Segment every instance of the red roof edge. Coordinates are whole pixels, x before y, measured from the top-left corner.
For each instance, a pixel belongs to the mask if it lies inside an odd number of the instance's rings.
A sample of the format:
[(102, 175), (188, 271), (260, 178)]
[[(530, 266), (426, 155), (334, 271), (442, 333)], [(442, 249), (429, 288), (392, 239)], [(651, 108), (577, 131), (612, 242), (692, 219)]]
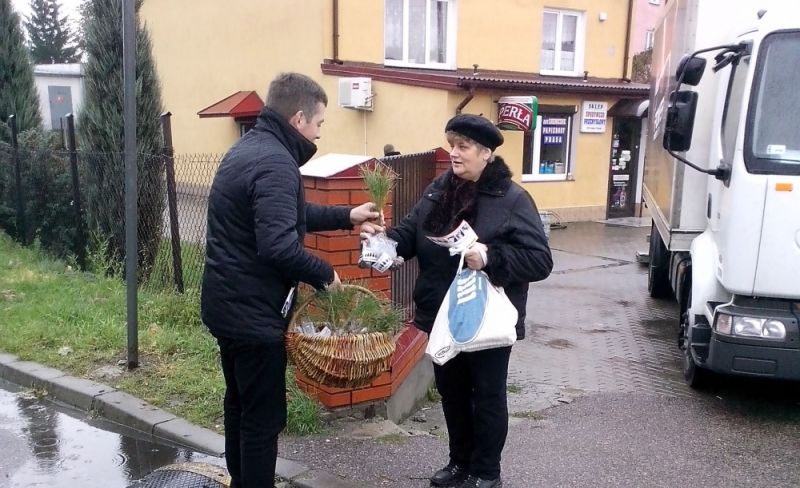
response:
[(224, 117), (245, 118), (258, 116), (264, 106), (263, 102), (255, 91), (238, 91), (227, 97), (198, 112), (199, 118)]

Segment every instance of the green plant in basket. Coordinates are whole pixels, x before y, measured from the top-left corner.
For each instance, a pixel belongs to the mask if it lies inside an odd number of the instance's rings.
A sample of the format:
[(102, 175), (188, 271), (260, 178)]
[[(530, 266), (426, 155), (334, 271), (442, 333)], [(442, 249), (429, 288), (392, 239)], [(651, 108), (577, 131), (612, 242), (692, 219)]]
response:
[(365, 183), (370, 200), (375, 204), (377, 211), (381, 212), (381, 224), (383, 224), (383, 210), (387, 202), (388, 196), (395, 186), (398, 178), (398, 174), (385, 164), (378, 162), (372, 166), (366, 165), (360, 167), (360, 173)]
[(300, 320), (296, 321), (296, 325), (311, 323), (318, 331), (327, 326), (333, 335), (338, 336), (374, 332), (386, 333), (393, 335), (397, 333), (403, 325), (405, 317), (404, 311), (386, 300), (377, 296), (362, 286), (348, 283), (343, 286), (317, 292), (305, 298), (310, 302), (301, 313)]

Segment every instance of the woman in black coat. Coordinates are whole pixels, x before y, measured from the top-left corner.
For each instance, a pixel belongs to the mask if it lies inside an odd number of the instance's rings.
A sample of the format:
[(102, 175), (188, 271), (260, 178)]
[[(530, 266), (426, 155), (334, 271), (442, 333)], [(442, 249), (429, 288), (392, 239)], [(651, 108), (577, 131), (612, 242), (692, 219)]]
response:
[[(429, 186), (413, 210), (395, 227), (387, 231), (387, 236), (398, 242), (397, 253), (407, 260), (416, 256), (420, 270), (413, 297), (416, 305), (415, 325), (426, 333), (430, 332), (438, 310), (457, 271), (459, 256), (450, 256), (448, 250), (431, 242), (426, 236), (442, 236), (452, 231), (465, 219), (479, 236), (479, 242), (466, 251), (465, 264), (472, 269), (485, 271), (493, 284), (504, 287), (507, 295), (518, 311), (517, 335), (519, 340), (525, 337), (526, 302), (529, 283), (547, 278), (552, 268), (552, 258), (536, 205), (528, 192), (512, 181), (508, 165), (493, 152), (504, 141), (501, 132), (487, 119), (474, 115), (458, 115), (447, 123), (445, 130), (450, 147), (452, 167)], [(489, 488), (501, 487), (500, 460), (508, 429), (508, 415), (506, 393), (507, 375), (511, 346), (472, 352), (462, 352), (442, 366), (434, 365), (436, 385), (440, 393), (450, 439), (450, 458), (448, 464), (431, 477), (432, 487), (454, 486)]]

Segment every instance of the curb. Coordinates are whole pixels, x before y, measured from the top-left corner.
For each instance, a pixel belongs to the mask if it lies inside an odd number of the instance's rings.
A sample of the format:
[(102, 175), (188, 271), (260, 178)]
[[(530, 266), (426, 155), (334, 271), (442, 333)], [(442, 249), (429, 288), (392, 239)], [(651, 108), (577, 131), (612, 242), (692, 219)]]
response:
[[(224, 436), (190, 423), (184, 419), (153, 406), (129, 394), (100, 383), (67, 375), (62, 371), (33, 362), (19, 360), (17, 356), (0, 352), (0, 378), (26, 388), (40, 388), (46, 390), (52, 399), (86, 412), (94, 410), (108, 420), (129, 427), (158, 439), (164, 440), (218, 457), (224, 457)], [(278, 457), (276, 468), (276, 475), (291, 482), (292, 486), (299, 488), (357, 488), (357, 486), (331, 473), (315, 470), (301, 463)]]

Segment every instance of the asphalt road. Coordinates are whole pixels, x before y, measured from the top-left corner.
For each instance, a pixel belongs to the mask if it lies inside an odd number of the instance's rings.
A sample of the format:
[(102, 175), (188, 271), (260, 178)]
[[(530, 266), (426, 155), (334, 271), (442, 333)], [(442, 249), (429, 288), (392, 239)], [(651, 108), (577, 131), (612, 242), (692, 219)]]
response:
[[(676, 343), (677, 311), (674, 302), (650, 300), (646, 292), (646, 269), (633, 261), (636, 249), (646, 249), (647, 227), (618, 227), (590, 223), (572, 224), (565, 230), (553, 231), (551, 242), (557, 267), (550, 279), (532, 286), (528, 306), (529, 338), (514, 346), (509, 377), (509, 408), (513, 416), (502, 464), (505, 486), (520, 488), (543, 487), (800, 487), (800, 387), (796, 384), (720, 378), (712, 388), (698, 393), (682, 384), (679, 353)], [(447, 439), (440, 406), (434, 402), (401, 426), (344, 419), (323, 435), (300, 439), (283, 437), (280, 455), (332, 472), (367, 487), (427, 487), (426, 477), (447, 462)]]

